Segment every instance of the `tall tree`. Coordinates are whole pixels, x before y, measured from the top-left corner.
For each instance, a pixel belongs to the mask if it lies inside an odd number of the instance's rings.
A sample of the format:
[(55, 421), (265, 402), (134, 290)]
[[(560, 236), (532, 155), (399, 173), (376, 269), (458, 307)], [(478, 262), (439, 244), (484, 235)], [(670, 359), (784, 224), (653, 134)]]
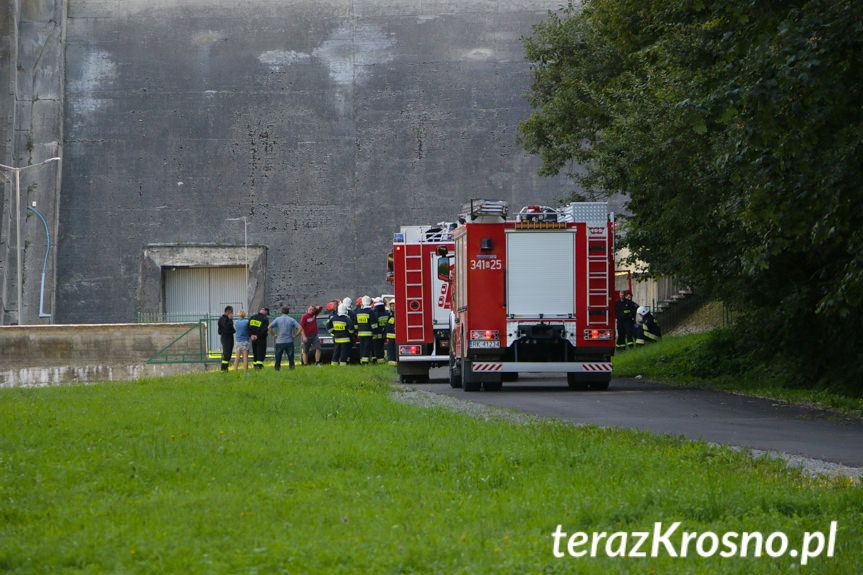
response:
[(532, 114), (519, 128), (524, 149), (542, 156), (544, 174), (569, 173), (588, 190), (625, 193), (629, 198), (625, 244), (656, 273), (683, 277), (704, 294), (714, 295), (747, 313), (751, 346), (785, 359), (785, 364), (804, 371), (809, 381), (825, 377), (859, 381), (863, 371), (855, 362), (863, 337), (852, 320), (863, 295), (863, 210), (859, 205), (863, 182), (863, 3), (852, 0), (730, 0), (719, 4), (697, 0), (585, 0), (552, 14), (524, 41), (528, 59), (533, 63)]

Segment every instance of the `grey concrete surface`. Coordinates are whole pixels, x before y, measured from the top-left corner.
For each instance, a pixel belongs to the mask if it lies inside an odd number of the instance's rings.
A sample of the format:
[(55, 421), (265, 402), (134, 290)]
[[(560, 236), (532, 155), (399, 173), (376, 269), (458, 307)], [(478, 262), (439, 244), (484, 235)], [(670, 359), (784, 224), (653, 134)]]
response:
[[(539, 178), (539, 159), (526, 156), (516, 144), (517, 124), (530, 113), (524, 97), (531, 81), (520, 38), (562, 3), (557, 0), (336, 0), (289, 2), (270, 0), (69, 0), (65, 21), (65, 85), (63, 178), (57, 237), (56, 322), (133, 321), (137, 312), (159, 312), (137, 296), (159, 290), (160, 285), (140, 285), (145, 245), (242, 245), (242, 226), (228, 219), (247, 215), (249, 243), (264, 248), (266, 276), (254, 291), (264, 304), (300, 307), (312, 301), (391, 291), (385, 281), (385, 259), (398, 226), (453, 219), (460, 204), (470, 197), (497, 197), (516, 203), (552, 203), (573, 189), (567, 178)], [(26, 283), (34, 286), (40, 269), (28, 260)]]
[(783, 453), (840, 464), (850, 467), (863, 467), (863, 421), (827, 411), (791, 406), (781, 402), (719, 392), (669, 386), (628, 378), (613, 378), (608, 392), (573, 392), (568, 389), (565, 378), (558, 375), (523, 374), (517, 382), (505, 383), (501, 392), (466, 393), (460, 389), (452, 389), (444, 380), (447, 370), (439, 368), (431, 371), (434, 383), (412, 386), (417, 388), (499, 407), (518, 409), (534, 415), (556, 418), (574, 423), (634, 429), (747, 448)]
[[(191, 362), (206, 352), (206, 328), (198, 328), (195, 324), (177, 323), (155, 324), (95, 324), (71, 325), (0, 326), (0, 387), (28, 387), (104, 381), (136, 379), (204, 371), (217, 365)], [(147, 360), (169, 347), (168, 354), (186, 354), (187, 363), (161, 364), (148, 364)]]

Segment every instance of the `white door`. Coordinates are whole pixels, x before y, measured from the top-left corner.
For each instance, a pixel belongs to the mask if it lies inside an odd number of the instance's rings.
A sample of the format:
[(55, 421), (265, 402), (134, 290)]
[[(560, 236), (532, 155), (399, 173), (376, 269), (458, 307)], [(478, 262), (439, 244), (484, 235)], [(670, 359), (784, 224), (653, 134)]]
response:
[[(165, 312), (169, 321), (196, 321), (207, 316), (218, 319), (227, 305), (233, 306), (235, 314), (245, 307), (246, 291), (244, 267), (217, 267), (215, 268), (166, 268), (164, 272)], [(220, 349), (221, 345), (217, 330), (216, 319), (208, 323), (209, 349)]]

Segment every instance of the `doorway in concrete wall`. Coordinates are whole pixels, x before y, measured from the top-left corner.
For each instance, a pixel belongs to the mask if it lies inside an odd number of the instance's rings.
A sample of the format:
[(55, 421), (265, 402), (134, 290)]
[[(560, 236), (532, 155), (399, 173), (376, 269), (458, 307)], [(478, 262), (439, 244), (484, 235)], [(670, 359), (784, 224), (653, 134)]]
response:
[(244, 267), (238, 266), (224, 267), (172, 267), (163, 269), (163, 277), (165, 313), (168, 318), (195, 321), (205, 317), (210, 318), (208, 322), (208, 349), (213, 350), (222, 349), (216, 323), (227, 305), (233, 306), (235, 314), (244, 309), (247, 290)]

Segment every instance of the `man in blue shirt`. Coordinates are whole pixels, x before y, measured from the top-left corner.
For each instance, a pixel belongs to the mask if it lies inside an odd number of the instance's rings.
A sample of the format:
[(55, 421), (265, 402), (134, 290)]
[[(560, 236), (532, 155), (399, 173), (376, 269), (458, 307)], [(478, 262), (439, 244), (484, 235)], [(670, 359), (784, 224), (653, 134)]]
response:
[(294, 349), (294, 337), (298, 336), (301, 330), (299, 323), (288, 315), (289, 311), (289, 307), (283, 307), (281, 316), (272, 321), (269, 326), (269, 332), (275, 339), (275, 362), (274, 369), (278, 371), (280, 368), (282, 354), (287, 353), (290, 369), (294, 369), (295, 362), (294, 361), (295, 354)]

